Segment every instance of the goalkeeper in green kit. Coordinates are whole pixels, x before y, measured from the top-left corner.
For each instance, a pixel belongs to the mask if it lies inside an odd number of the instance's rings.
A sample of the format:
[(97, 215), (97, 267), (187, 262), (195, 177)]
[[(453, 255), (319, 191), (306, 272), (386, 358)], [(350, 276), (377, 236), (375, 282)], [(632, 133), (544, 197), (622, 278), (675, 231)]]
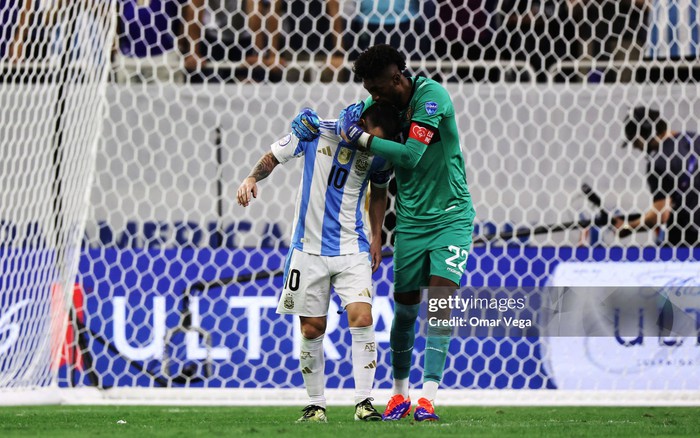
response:
[[(453, 105), (447, 90), (436, 81), (423, 77), (406, 77), (403, 73), (406, 67), (405, 58), (395, 49), (388, 45), (377, 45), (363, 52), (354, 63), (353, 70), (370, 94), (366, 101), (344, 109), (339, 120), (345, 139), (358, 148), (386, 158), (394, 164), (398, 191), (396, 201), (397, 215), (394, 250), (394, 318), (391, 329), (390, 342), (394, 385), (393, 394), (383, 415), (383, 420), (398, 420), (407, 416), (412, 408), (409, 393), (409, 376), (422, 288), (428, 286), (456, 289), (461, 283), (472, 242), (473, 221), (475, 214), (466, 179), (464, 159), (461, 150)], [(415, 421), (438, 421), (433, 405), (443, 373), (452, 332), (451, 327), (436, 327), (428, 326), (422, 390), (414, 414)], [(404, 144), (375, 137), (359, 128), (356, 118), (362, 107), (385, 101), (392, 104), (402, 113)], [(294, 123), (301, 128), (296, 136), (312, 135), (301, 118)]]

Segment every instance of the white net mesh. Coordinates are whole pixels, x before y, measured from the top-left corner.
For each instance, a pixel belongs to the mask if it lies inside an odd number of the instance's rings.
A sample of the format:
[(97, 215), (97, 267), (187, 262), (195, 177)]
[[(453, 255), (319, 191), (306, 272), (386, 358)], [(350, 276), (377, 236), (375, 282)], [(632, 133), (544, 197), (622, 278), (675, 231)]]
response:
[[(288, 162), (260, 184), (261, 194), (247, 210), (235, 205), (237, 185), (274, 141), (286, 134), (299, 107), (312, 106), (323, 118), (333, 118), (346, 105), (367, 95), (350, 71), (358, 52), (376, 43), (391, 43), (407, 55), (410, 73), (431, 76), (445, 84), (455, 105), (470, 187), (477, 213), (474, 247), (467, 266), (467, 285), (541, 286), (553, 282), (566, 286), (581, 275), (575, 268), (589, 262), (614, 285), (644, 284), (651, 277), (694, 285), (700, 280), (694, 249), (669, 245), (667, 226), (655, 226), (623, 238), (608, 225), (585, 227), (603, 208), (612, 214), (646, 213), (654, 201), (647, 184), (644, 153), (622, 146), (625, 117), (639, 104), (657, 109), (672, 131), (695, 134), (700, 106), (697, 1), (436, 1), (432, 2), (161, 0), (123, 0), (121, 4), (104, 122), (75, 294), (78, 333), (70, 332), (59, 375), (60, 386), (136, 387), (297, 388), (303, 384), (298, 368), (299, 330), (292, 318), (275, 314), (301, 167)], [(652, 338), (634, 354), (613, 339), (594, 350), (611, 361), (638, 361), (606, 367), (584, 360), (590, 345), (581, 339), (454, 339), (443, 384), (449, 388), (683, 389), (696, 387), (699, 375), (685, 364), (697, 361), (696, 349), (661, 346)], [(12, 202), (3, 209), (3, 233), (19, 237), (29, 223), (53, 230), (51, 191), (34, 194), (35, 186), (51, 187), (56, 90), (57, 84), (18, 84), (28, 71), (21, 62), (6, 66), (1, 93), (11, 111), (2, 111), (5, 148), (4, 194)], [(374, 311), (379, 349), (377, 388), (391, 387), (388, 340), (392, 314), (392, 258), (388, 255), (376, 276)], [(336, 314), (337, 301), (330, 308), (326, 344), (328, 388), (353, 388), (346, 317)], [(64, 120), (97, 127), (99, 111), (83, 94), (67, 99)], [(82, 219), (83, 208), (63, 200), (63, 230)], [(89, 174), (92, 156), (87, 145), (70, 150), (77, 167)], [(91, 182), (72, 173), (63, 180), (63, 193), (78, 193)], [(423, 340), (418, 339), (411, 382), (420, 383)], [(3, 308), (24, 298), (3, 285)], [(16, 285), (23, 269), (4, 270), (3, 282)], [(598, 207), (580, 189), (587, 182), (602, 199)], [(13, 171), (45, 180), (29, 183), (10, 181)], [(11, 150), (43, 152), (36, 165)], [(387, 252), (395, 219), (390, 210), (385, 225)], [(30, 277), (56, 282), (51, 266)], [(673, 360), (660, 374), (655, 358)], [(0, 332), (0, 346), (18, 345)], [(76, 128), (74, 136), (88, 136), (88, 129)], [(2, 362), (0, 378), (12, 375)], [(28, 199), (46, 199), (44, 207)]]
[(0, 98), (4, 109), (0, 115), (1, 145), (3, 151), (1, 240), (0, 259), (2, 264), (0, 306), (0, 388), (29, 388), (47, 385), (54, 381), (61, 338), (69, 319), (67, 300), (75, 282), (82, 236), (87, 213), (86, 203), (93, 180), (97, 145), (102, 127), (105, 89), (108, 76), (110, 42), (113, 37), (114, 3), (86, 1), (52, 5), (28, 2), (2, 2), (3, 29)]

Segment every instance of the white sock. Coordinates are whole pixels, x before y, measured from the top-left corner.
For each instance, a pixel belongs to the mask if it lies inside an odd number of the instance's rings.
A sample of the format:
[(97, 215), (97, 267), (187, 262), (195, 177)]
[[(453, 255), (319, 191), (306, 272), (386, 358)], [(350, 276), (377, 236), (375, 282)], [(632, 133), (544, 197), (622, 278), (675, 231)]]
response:
[(438, 382), (430, 381), (424, 381), (422, 388), (421, 398), (425, 398), (434, 403), (436, 396), (439, 384)]
[(324, 391), (325, 384), (324, 379), (324, 371), (325, 363), (324, 358), (323, 343), (324, 335), (314, 339), (307, 339), (302, 336), (301, 340), (300, 359), (300, 367), (305, 385), (306, 390), (309, 397), (309, 404), (326, 408), (326, 401)]
[(369, 397), (373, 386), (377, 364), (377, 356), (374, 327), (372, 326), (364, 327), (350, 327), (350, 331), (352, 336), (352, 356), (353, 372), (355, 383), (355, 404), (359, 403)]
[(408, 398), (409, 394), (409, 379), (394, 379), (393, 386), (393, 394), (401, 394), (404, 398)]

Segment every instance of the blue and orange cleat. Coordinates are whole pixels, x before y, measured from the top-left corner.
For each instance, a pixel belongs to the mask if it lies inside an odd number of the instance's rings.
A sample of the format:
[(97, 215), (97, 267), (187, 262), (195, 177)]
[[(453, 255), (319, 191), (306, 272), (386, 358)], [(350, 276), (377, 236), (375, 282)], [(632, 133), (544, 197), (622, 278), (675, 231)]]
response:
[(404, 398), (402, 394), (396, 394), (390, 399), (388, 403), (385, 411), (381, 418), (385, 421), (392, 421), (399, 420), (405, 417), (409, 414), (411, 405), (411, 401), (409, 397)]
[(435, 413), (433, 405), (429, 399), (423, 398), (418, 399), (418, 404), (414, 412), (414, 417), (415, 421), (435, 421), (439, 420), (439, 416)]

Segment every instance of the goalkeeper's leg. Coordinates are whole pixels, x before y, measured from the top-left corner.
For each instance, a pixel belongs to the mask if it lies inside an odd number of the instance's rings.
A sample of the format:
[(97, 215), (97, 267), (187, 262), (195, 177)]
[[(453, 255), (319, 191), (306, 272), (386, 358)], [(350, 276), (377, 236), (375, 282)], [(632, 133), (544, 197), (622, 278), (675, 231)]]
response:
[[(453, 295), (461, 282), (465, 272), (469, 250), (471, 246), (472, 232), (471, 222), (466, 225), (459, 221), (447, 226), (437, 235), (431, 235), (424, 243), (429, 253), (430, 264), (429, 287), (429, 298), (445, 298)], [(436, 397), (439, 384), (442, 379), (452, 333), (451, 327), (429, 327), (427, 331), (426, 348), (424, 358), (423, 389), (414, 414), (415, 421), (438, 420), (433, 407)], [(436, 316), (440, 319), (449, 319), (452, 310), (448, 307), (429, 316)]]
[(409, 395), (409, 377), (415, 338), (415, 324), (419, 309), (417, 302), (420, 298), (419, 292), (394, 294), (395, 303), (394, 308), (394, 317), (391, 328), (390, 335), (391, 360), (394, 386), (392, 398), (388, 402), (383, 416), (384, 420), (398, 420), (407, 416), (410, 410), (411, 402)]
[[(415, 421), (434, 421), (440, 419), (433, 409), (439, 384), (442, 379), (453, 328), (447, 327), (437, 327), (427, 326), (426, 347), (424, 359), (423, 386), (414, 415)], [(431, 276), (429, 283), (430, 289), (430, 297), (452, 296), (458, 285), (450, 280), (439, 276)], [(442, 310), (442, 314), (435, 314), (440, 319), (448, 319), (452, 310), (447, 308)]]
[(326, 317), (300, 317), (302, 335), (300, 353), (300, 367), (307, 393), (309, 397), (309, 404), (304, 409), (304, 415), (297, 421), (302, 422), (326, 422), (326, 401), (324, 391), (325, 384), (324, 379), (324, 357), (323, 342), (326, 326)]
[(420, 288), (425, 285), (428, 278), (428, 255), (424, 248), (428, 245), (402, 233), (395, 233), (395, 248), (401, 248), (394, 255), (394, 314), (390, 334), (390, 341), (393, 382), (393, 395), (388, 402), (383, 416), (384, 420), (399, 420), (407, 416), (411, 407), (411, 400), (409, 394), (409, 379), (415, 338), (416, 324), (421, 299)]

